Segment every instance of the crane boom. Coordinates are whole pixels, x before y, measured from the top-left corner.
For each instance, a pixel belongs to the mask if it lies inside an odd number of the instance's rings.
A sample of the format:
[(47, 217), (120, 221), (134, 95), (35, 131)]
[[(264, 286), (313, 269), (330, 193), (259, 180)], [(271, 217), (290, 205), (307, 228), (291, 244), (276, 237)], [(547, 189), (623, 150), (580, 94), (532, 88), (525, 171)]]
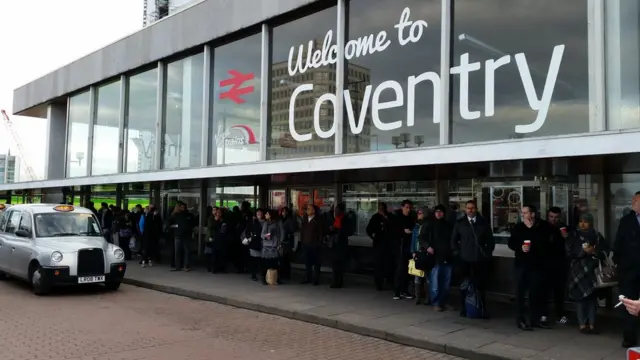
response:
[(2, 109), (0, 111), (4, 120), (5, 125), (11, 134), (16, 145), (18, 152), (18, 156), (23, 163), (26, 169), (27, 175), (30, 181), (36, 180), (36, 175), (32, 168), (26, 160), (23, 149), (22, 143), (20, 138), (14, 128), (10, 118), (6, 112), (6, 111)]

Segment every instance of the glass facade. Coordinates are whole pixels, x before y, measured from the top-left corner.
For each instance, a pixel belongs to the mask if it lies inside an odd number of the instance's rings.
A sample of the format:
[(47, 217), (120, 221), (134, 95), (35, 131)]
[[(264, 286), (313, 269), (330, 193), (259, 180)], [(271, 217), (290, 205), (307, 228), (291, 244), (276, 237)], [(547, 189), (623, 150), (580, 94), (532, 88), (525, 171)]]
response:
[(608, 109), (608, 121), (610, 129), (627, 129), (640, 127), (640, 2), (633, 0), (618, 0), (614, 1), (605, 1), (606, 9), (606, 36), (605, 40), (606, 48), (606, 65), (607, 83), (606, 89)]
[(128, 79), (128, 102), (125, 131), (126, 151), (124, 166), (124, 171), (129, 172), (148, 171), (154, 168), (156, 153), (155, 148), (156, 140), (157, 110), (158, 70), (157, 68), (132, 76)]
[(253, 162), (260, 160), (260, 109), (261, 105), (260, 90), (263, 76), (261, 72), (261, 51), (262, 39), (260, 33), (214, 49), (214, 75), (212, 84), (213, 102), (211, 129), (212, 153), (210, 157), (212, 164), (225, 164)]
[(167, 68), (165, 107), (165, 117), (163, 127), (164, 132), (162, 145), (163, 169), (198, 167), (202, 166), (202, 146), (203, 104), (204, 98), (203, 94), (204, 80), (204, 52), (167, 64)]
[[(345, 58), (347, 62), (347, 73), (345, 77), (345, 91), (351, 96), (345, 97), (344, 139), (343, 152), (352, 153), (402, 148), (438, 145), (440, 132), (439, 87), (441, 28), (440, 20), (441, 0), (354, 0), (350, 2), (348, 25), (348, 41), (345, 47)], [(412, 34), (411, 25), (401, 31), (394, 27), (405, 13), (417, 26)], [(374, 44), (374, 52), (368, 44)]]
[(74, 96), (69, 99), (68, 119), (67, 152), (67, 162), (66, 167), (67, 177), (79, 177), (87, 175), (87, 163), (89, 130), (89, 126), (91, 122), (91, 100), (89, 90), (80, 94)]
[(119, 80), (111, 83), (97, 88), (96, 91), (97, 100), (96, 105), (96, 117), (93, 130), (92, 166), (91, 175), (101, 175), (118, 173), (118, 151), (120, 142), (119, 132), (120, 124), (120, 97), (121, 85)]
[(503, 1), (499, 0), (478, 1), (468, 0), (456, 0), (455, 4), (452, 40), (453, 55), (451, 116), (453, 143), (463, 143), (589, 132), (589, 91), (587, 2), (580, 0)]
[(336, 6), (289, 23), (273, 28), (271, 69), (271, 112), (268, 120), (269, 138), (267, 153), (267, 159), (283, 159), (318, 156), (335, 154), (334, 104), (336, 89), (336, 65), (321, 60), (323, 49), (331, 47), (336, 41), (335, 33), (337, 14)]
[[(442, 38), (442, 0), (348, 0), (339, 4), (345, 6), (344, 18), (338, 19), (338, 5), (263, 27), (265, 31), (220, 45), (212, 44), (211, 62), (206, 62), (204, 52), (174, 61), (157, 63), (165, 70), (160, 74), (157, 69), (126, 75), (128, 81), (123, 130), (120, 125), (119, 82), (96, 86), (96, 118), (91, 119), (88, 91), (70, 98), (67, 177), (87, 175), (84, 153), (92, 155), (92, 174), (118, 173), (118, 137), (124, 129), (123, 172), (151, 171), (256, 162), (261, 159), (276, 160), (335, 155), (336, 120), (342, 116), (342, 153), (349, 154), (410, 148), (572, 134), (608, 129), (640, 128), (640, 18), (638, 1), (626, 0), (605, 3), (605, 12), (587, 10), (590, 5), (582, 0), (501, 1), (488, 0), (480, 4), (472, 0), (453, 1), (450, 45), (450, 77), (441, 78)], [(604, 18), (604, 39), (591, 26), (599, 15)], [(338, 49), (338, 21), (344, 21), (344, 48)], [(604, 46), (603, 63), (594, 52), (599, 40)], [(93, 128), (93, 149), (87, 147), (90, 129)], [(594, 93), (603, 86), (606, 103)], [(344, 73), (336, 72), (343, 59)], [(447, 81), (450, 93), (441, 93)], [(607, 74), (598, 81), (597, 71)], [(606, 104), (606, 114), (597, 113)], [(441, 134), (441, 129), (450, 129), (450, 134)], [(450, 124), (440, 124), (448, 116)]]

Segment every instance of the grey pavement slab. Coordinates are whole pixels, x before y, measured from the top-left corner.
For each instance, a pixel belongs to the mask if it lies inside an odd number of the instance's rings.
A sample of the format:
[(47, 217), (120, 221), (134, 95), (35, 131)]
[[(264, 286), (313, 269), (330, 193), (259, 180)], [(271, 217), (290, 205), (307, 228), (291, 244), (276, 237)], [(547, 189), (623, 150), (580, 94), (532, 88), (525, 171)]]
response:
[(299, 285), (295, 282), (279, 286), (264, 286), (257, 282), (251, 281), (247, 275), (229, 274), (210, 274), (203, 271), (181, 272), (169, 272), (167, 267), (141, 268), (132, 262), (125, 277), (128, 283), (161, 291), (291, 318), (336, 328), (351, 332), (471, 359), (624, 359), (626, 352), (620, 346), (620, 334), (616, 327), (609, 322), (603, 323), (600, 335), (580, 335), (574, 325), (558, 326), (554, 329), (523, 332), (515, 327), (512, 304), (492, 304), (493, 319), (481, 320), (461, 318), (456, 310), (437, 313), (431, 307), (415, 304), (410, 300), (393, 301), (389, 292), (377, 292), (370, 286), (357, 284), (341, 289), (330, 289), (324, 283), (319, 286)]

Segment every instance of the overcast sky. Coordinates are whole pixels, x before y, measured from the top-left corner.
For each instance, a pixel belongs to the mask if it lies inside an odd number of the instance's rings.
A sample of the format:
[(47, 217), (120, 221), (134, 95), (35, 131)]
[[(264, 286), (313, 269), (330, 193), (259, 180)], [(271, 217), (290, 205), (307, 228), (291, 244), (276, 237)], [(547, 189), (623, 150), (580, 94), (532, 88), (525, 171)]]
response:
[[(11, 114), (14, 89), (109, 44), (139, 29), (142, 25), (143, 0), (112, 0), (108, 1), (92, 0), (0, 0), (0, 11), (2, 18), (2, 30), (0, 34), (1, 53), (0, 62), (0, 108)], [(23, 157), (32, 167), (40, 179), (44, 174), (44, 163), (46, 123), (44, 119), (27, 118), (13, 116), (14, 127), (22, 141), (24, 153)], [(17, 150), (10, 134), (4, 124), (0, 128), (0, 153), (5, 153), (9, 149), (15, 154)], [(23, 164), (21, 177), (22, 181), (26, 180)]]

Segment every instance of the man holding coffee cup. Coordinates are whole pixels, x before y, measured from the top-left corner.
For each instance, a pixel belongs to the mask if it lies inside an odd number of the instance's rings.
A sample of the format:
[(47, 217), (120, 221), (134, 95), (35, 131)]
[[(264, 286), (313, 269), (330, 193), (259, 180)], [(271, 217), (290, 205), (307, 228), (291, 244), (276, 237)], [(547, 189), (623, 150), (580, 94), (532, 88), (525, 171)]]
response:
[[(518, 317), (516, 321), (518, 328), (527, 331), (531, 331), (532, 327), (549, 328), (547, 321), (540, 321), (544, 310), (544, 298), (543, 283), (545, 271), (545, 263), (548, 253), (550, 232), (548, 224), (537, 220), (535, 214), (536, 210), (534, 206), (529, 205), (522, 208), (522, 221), (514, 226), (508, 244), (509, 248), (515, 252), (515, 270), (517, 286), (516, 300), (518, 309)], [(527, 292), (529, 296), (529, 304), (528, 309), (525, 303)]]

